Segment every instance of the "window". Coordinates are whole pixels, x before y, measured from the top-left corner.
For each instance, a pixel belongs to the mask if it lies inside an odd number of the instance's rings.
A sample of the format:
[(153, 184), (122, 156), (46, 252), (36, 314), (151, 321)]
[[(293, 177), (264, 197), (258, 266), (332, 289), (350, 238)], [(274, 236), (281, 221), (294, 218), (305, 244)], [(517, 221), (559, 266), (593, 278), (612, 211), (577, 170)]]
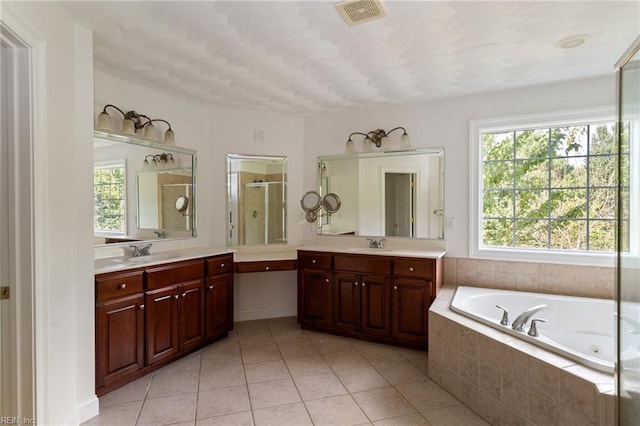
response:
[(94, 167), (94, 233), (104, 235), (122, 235), (126, 234), (126, 191), (125, 164), (122, 160), (121, 162), (101, 165)]
[[(475, 196), (477, 200), (473, 233), (477, 236), (471, 251), (476, 254), (485, 250), (520, 252), (530, 259), (536, 253), (560, 255), (566, 254), (605, 253), (611, 255), (616, 249), (617, 128), (612, 114), (610, 118), (570, 119), (539, 124), (514, 122), (504, 126), (485, 126), (476, 124), (472, 138), (476, 142), (478, 173), (474, 175), (480, 181)], [(628, 123), (624, 133), (628, 135)]]

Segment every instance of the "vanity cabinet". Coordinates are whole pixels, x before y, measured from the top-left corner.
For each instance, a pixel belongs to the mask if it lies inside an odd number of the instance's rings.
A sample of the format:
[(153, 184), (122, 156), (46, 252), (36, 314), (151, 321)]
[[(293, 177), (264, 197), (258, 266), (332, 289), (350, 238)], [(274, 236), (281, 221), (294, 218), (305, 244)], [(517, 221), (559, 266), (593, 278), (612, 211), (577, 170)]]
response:
[(233, 257), (230, 255), (207, 260), (207, 279), (205, 292), (206, 314), (205, 324), (206, 332), (206, 339), (212, 339), (225, 334), (233, 328)]
[(150, 268), (145, 271), (147, 283), (146, 299), (147, 305), (146, 313), (147, 365), (175, 356), (178, 352), (187, 351), (199, 346), (204, 341), (204, 292), (205, 264), (200, 258), (199, 260), (179, 262)]
[(307, 252), (299, 254), (298, 259), (299, 268), (298, 273), (298, 308), (299, 320), (301, 323), (313, 326), (327, 327), (332, 324), (332, 291), (333, 275), (331, 270), (332, 264), (332, 256), (324, 253)]
[(138, 269), (115, 273), (103, 274), (95, 279), (96, 291), (96, 387), (102, 387), (117, 384), (144, 367), (144, 312), (145, 306), (143, 288), (143, 271)]
[(177, 359), (219, 338), (226, 336), (233, 327), (233, 256), (225, 255), (181, 261), (96, 275), (96, 394), (100, 396)]
[(442, 258), (411, 258), (377, 255), (334, 253), (299, 251), (298, 296), (298, 317), (302, 327), (370, 340), (423, 348), (427, 342), (427, 315), (429, 307), (442, 284)]

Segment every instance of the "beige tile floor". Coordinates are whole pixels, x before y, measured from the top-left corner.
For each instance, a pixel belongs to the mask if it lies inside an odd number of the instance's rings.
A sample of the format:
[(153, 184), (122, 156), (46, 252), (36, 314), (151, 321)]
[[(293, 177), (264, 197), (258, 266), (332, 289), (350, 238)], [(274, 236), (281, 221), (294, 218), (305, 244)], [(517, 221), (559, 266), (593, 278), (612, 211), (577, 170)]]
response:
[(427, 352), (344, 338), (300, 329), (294, 317), (236, 323), (235, 329), (228, 337), (100, 398), (100, 415), (85, 423), (89, 425), (278, 425), (429, 425), (436, 426), (487, 425), (484, 421), (427, 377)]

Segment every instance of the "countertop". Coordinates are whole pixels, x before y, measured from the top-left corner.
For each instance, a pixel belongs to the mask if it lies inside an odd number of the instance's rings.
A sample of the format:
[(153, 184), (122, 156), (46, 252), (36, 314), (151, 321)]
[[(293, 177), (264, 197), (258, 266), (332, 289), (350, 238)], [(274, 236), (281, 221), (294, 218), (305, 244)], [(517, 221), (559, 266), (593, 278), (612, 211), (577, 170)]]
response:
[(351, 247), (342, 247), (319, 245), (313, 245), (311, 246), (301, 246), (297, 248), (299, 250), (325, 252), (332, 252), (348, 254), (361, 254), (387, 256), (404, 257), (408, 257), (431, 258), (435, 259), (443, 257), (446, 253), (446, 251), (438, 250), (417, 250), (413, 249), (375, 248)]
[(273, 250), (259, 249), (255, 250), (240, 248), (201, 247), (171, 250), (154, 253), (136, 258), (123, 256), (94, 259), (94, 273), (98, 274), (151, 266), (164, 263), (181, 261), (233, 253), (235, 263), (288, 260), (297, 260), (297, 250), (328, 252), (351, 254), (361, 254), (387, 256), (429, 258), (437, 259), (445, 255), (446, 251), (436, 250), (396, 249), (386, 248), (381, 249), (356, 247), (346, 247), (322, 245), (312, 245), (308, 246), (289, 247)]
[(95, 259), (94, 266), (94, 273), (105, 273), (150, 266), (170, 262), (187, 260), (225, 254), (234, 252), (234, 250), (229, 248), (209, 247), (197, 247), (195, 248), (178, 249), (153, 253), (147, 256), (136, 257), (136, 258), (123, 256)]

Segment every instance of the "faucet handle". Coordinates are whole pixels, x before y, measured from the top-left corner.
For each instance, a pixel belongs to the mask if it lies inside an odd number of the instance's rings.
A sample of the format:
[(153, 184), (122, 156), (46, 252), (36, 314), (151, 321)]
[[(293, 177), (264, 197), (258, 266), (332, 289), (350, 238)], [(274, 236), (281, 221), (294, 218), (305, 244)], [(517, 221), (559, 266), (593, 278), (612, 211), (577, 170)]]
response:
[(507, 309), (504, 307), (500, 305), (496, 305), (496, 307), (503, 310), (503, 313), (502, 318), (500, 322), (500, 324), (505, 326), (509, 325), (508, 313), (509, 313)]
[(527, 334), (530, 336), (534, 337), (538, 337), (539, 335), (536, 324), (538, 322), (547, 322), (547, 320), (542, 318), (535, 318), (531, 320), (531, 323), (530, 328)]
[(384, 247), (384, 243), (385, 239), (380, 239), (378, 242), (378, 248), (382, 248)]

